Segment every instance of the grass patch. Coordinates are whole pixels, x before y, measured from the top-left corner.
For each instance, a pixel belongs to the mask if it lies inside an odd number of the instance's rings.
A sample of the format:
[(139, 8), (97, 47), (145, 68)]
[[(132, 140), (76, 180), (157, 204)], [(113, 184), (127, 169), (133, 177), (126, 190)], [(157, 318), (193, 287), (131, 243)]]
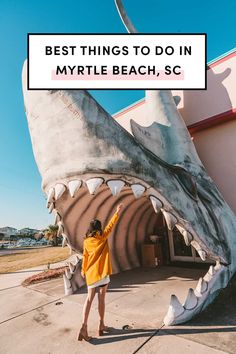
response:
[(0, 254), (0, 274), (3, 273), (13, 272), (18, 270), (30, 268), (39, 266), (44, 265), (49, 263), (53, 263), (65, 260), (70, 256), (69, 248), (67, 247), (64, 248), (60, 247), (43, 247), (45, 248), (34, 249), (20, 250), (15, 253), (3, 255), (5, 254)]
[(66, 267), (59, 267), (59, 268), (48, 270), (42, 272), (32, 276), (24, 280), (22, 283), (23, 286), (28, 286), (37, 283), (60, 277), (64, 274)]

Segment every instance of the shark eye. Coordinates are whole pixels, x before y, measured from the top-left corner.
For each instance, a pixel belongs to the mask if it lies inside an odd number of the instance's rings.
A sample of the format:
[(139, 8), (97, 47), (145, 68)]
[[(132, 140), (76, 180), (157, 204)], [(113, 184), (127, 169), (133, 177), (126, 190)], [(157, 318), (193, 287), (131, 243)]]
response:
[(179, 168), (175, 170), (175, 176), (183, 188), (192, 199), (197, 200), (197, 188), (196, 183), (193, 178), (188, 172), (181, 168)]

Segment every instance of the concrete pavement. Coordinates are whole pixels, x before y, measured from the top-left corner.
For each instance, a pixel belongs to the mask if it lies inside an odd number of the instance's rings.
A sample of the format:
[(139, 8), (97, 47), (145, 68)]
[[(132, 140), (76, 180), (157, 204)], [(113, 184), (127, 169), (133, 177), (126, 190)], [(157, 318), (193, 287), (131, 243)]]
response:
[[(205, 354), (235, 353), (236, 343), (235, 333), (236, 306), (233, 301), (236, 287), (234, 283), (225, 291), (211, 308), (195, 320), (185, 326), (167, 327), (162, 327), (162, 320), (166, 312), (171, 294), (174, 293), (179, 297), (180, 301), (184, 301), (188, 288), (196, 285), (198, 278), (204, 274), (206, 270), (171, 267), (163, 267), (155, 269), (136, 269), (112, 276), (112, 281), (107, 295), (106, 318), (107, 324), (113, 328), (109, 334), (101, 337), (96, 337), (96, 330), (98, 322), (97, 305), (97, 297), (94, 301), (89, 322), (89, 334), (93, 336), (91, 343), (84, 342), (77, 342), (76, 337), (80, 325), (83, 302), (86, 296), (86, 288), (79, 293), (64, 298), (63, 279), (56, 279), (24, 288), (18, 285), (11, 288), (4, 286), (3, 274), (0, 278), (0, 309), (0, 354), (6, 354), (31, 353), (40, 354), (48, 353), (53, 354), (68, 353), (119, 353), (123, 354), (136, 353), (146, 354), (191, 353)], [(23, 273), (19, 273), (20, 279)]]

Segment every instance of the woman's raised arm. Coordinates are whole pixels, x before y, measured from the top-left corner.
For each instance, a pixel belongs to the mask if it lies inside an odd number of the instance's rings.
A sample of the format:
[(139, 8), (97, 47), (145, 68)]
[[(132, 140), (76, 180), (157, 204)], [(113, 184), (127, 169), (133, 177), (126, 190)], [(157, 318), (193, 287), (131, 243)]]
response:
[(122, 208), (123, 208), (123, 204), (119, 204), (117, 207), (116, 211), (105, 228), (103, 232), (103, 235), (106, 239), (110, 234), (111, 232), (113, 227), (117, 221), (119, 217), (119, 214)]

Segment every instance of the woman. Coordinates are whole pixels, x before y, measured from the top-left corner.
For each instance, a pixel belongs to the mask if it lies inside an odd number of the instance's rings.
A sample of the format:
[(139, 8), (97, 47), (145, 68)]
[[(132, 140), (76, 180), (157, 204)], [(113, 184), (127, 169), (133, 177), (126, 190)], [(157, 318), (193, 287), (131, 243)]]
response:
[(109, 253), (108, 238), (114, 225), (118, 219), (120, 210), (124, 206), (119, 203), (115, 213), (104, 230), (102, 232), (102, 226), (100, 221), (96, 219), (92, 220), (91, 222), (84, 241), (84, 246), (81, 276), (86, 277), (86, 281), (88, 289), (88, 294), (83, 309), (83, 315), (82, 326), (78, 336), (78, 340), (84, 340), (88, 341), (92, 338), (88, 336), (87, 327), (88, 318), (91, 306), (96, 292), (96, 288), (98, 288), (98, 309), (100, 318), (100, 322), (98, 330), (98, 335), (102, 335), (104, 331), (108, 330), (104, 323), (105, 307), (105, 296), (110, 280), (109, 275), (112, 275), (112, 267)]

